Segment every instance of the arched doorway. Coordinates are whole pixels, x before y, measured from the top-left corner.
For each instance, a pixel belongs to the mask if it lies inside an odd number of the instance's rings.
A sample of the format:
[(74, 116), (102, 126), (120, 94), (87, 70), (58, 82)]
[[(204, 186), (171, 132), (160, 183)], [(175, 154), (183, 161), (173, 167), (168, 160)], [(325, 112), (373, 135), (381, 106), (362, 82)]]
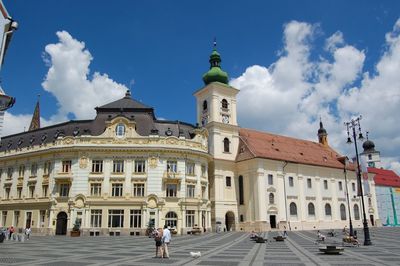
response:
[(235, 216), (233, 212), (230, 211), (226, 213), (225, 218), (225, 222), (227, 232), (228, 231), (232, 231), (230, 230), (234, 231), (235, 229)]
[(60, 212), (57, 216), (56, 231), (56, 235), (66, 235), (67, 233), (67, 221), (68, 215), (64, 212)]

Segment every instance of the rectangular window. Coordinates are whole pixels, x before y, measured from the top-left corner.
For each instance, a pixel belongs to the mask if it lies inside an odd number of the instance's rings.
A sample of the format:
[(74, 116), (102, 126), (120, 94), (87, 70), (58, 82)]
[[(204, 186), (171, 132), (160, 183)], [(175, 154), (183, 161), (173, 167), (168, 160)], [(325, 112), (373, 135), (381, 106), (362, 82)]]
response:
[(186, 174), (192, 176), (196, 175), (195, 174), (195, 164), (193, 163), (187, 162), (186, 165)]
[(144, 197), (145, 195), (145, 184), (143, 183), (134, 183), (133, 186), (133, 196), (138, 197)]
[(207, 175), (207, 169), (206, 165), (201, 165), (201, 175), (202, 177), (206, 177)]
[(167, 184), (166, 193), (166, 197), (176, 197), (177, 195), (177, 185), (175, 184)]
[(226, 176), (226, 187), (231, 187), (231, 177), (230, 176)]
[(121, 183), (113, 183), (112, 186), (112, 194), (111, 192), (112, 197), (122, 197), (123, 193), (123, 184)]
[(23, 177), (25, 172), (25, 166), (24, 165), (20, 165), (19, 170), (19, 177)]
[(5, 198), (8, 199), (10, 198), (10, 194), (11, 188), (10, 187), (6, 187), (5, 190)]
[(195, 196), (195, 185), (187, 185), (186, 193), (186, 197), (190, 198), (194, 198)]
[(312, 188), (312, 183), (311, 178), (307, 178), (307, 186), (308, 188)]
[(342, 181), (339, 181), (338, 184), (339, 187), (339, 191), (342, 191), (343, 189)]
[(5, 227), (6, 226), (7, 216), (7, 211), (2, 211), (2, 226)]
[(196, 224), (194, 223), (195, 217), (195, 211), (193, 210), (187, 210), (186, 213), (186, 227), (192, 227)]
[(101, 196), (101, 190), (102, 184), (100, 183), (91, 183), (90, 186), (91, 189), (90, 194), (91, 196), (95, 196), (97, 197)]
[(292, 187), (294, 186), (294, 182), (293, 177), (289, 176), (288, 180), (289, 178), (289, 186)]
[(34, 162), (31, 166), (31, 172), (30, 176), (37, 176), (37, 171), (38, 165), (35, 163)]
[(202, 198), (204, 199), (208, 198), (206, 196), (206, 186), (202, 186)]
[(167, 172), (177, 173), (177, 161), (167, 161)]
[(324, 180), (323, 184), (324, 182), (324, 189), (327, 190), (328, 188), (328, 181), (326, 180)]
[(40, 227), (44, 227), (45, 224), (46, 210), (40, 210)]
[(44, 172), (44, 175), (49, 175), (51, 171), (51, 163), (52, 162), (48, 161), (44, 163), (44, 170), (43, 168)]
[(99, 228), (101, 227), (102, 219), (102, 210), (100, 209), (95, 209), (91, 210), (91, 215), (90, 226), (93, 228)]
[(7, 177), (8, 179), (12, 179), (13, 171), (14, 171), (12, 167), (9, 167), (7, 170)]
[(22, 197), (22, 187), (17, 187), (17, 195), (18, 199), (21, 199)]
[(352, 184), (352, 191), (355, 192), (356, 190), (356, 186), (354, 182)]
[(122, 160), (114, 160), (113, 163), (113, 172), (116, 173), (123, 173), (124, 171), (124, 161)]
[(103, 161), (101, 160), (93, 160), (92, 163), (92, 173), (102, 173), (103, 171)]
[(72, 163), (71, 160), (65, 160), (67, 161), (62, 161), (62, 172), (65, 173), (70, 173), (71, 171), (71, 167)]
[(268, 185), (273, 185), (273, 175), (272, 174), (268, 174)]
[(143, 160), (135, 160), (135, 173), (144, 173), (146, 172), (145, 165), (145, 161)]
[(14, 226), (18, 227), (19, 223), (20, 211), (14, 211)]
[(43, 185), (42, 188), (42, 195), (43, 197), (47, 197), (48, 195), (48, 185)]
[(141, 221), (142, 219), (141, 210), (130, 210), (130, 228), (141, 228)]
[(60, 197), (68, 197), (69, 195), (70, 184), (64, 183), (62, 184), (60, 184), (60, 192), (59, 190)]
[(119, 228), (123, 227), (124, 214), (124, 210), (109, 210), (108, 225), (108, 227), (113, 228)]
[(29, 186), (29, 196), (30, 198), (34, 198), (35, 186)]

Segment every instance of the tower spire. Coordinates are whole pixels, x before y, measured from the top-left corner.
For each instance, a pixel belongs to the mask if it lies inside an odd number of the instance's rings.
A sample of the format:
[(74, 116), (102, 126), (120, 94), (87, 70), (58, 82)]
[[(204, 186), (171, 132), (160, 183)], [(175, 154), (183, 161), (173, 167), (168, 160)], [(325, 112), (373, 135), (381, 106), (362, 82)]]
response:
[(30, 125), (28, 131), (35, 130), (40, 128), (40, 103), (39, 105), (40, 99), (40, 94), (38, 94), (38, 98), (34, 111)]
[(210, 56), (209, 62), (210, 64), (210, 69), (203, 76), (203, 80), (206, 86), (207, 84), (214, 82), (218, 82), (226, 84), (228, 84), (228, 74), (222, 70), (220, 65), (221, 61), (221, 57), (219, 53), (217, 52), (216, 48), (217, 44), (216, 39), (214, 36), (213, 49), (213, 50)]
[(327, 135), (328, 135), (326, 130), (323, 126), (322, 119), (320, 116), (320, 127), (318, 131), (318, 137), (319, 143), (325, 146), (328, 146), (328, 142)]

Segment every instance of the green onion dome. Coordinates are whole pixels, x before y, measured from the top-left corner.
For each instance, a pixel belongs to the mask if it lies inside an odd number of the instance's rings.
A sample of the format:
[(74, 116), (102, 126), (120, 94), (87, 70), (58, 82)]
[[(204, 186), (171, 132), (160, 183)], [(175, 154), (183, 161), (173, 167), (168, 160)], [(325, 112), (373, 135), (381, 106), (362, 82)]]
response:
[(220, 54), (217, 52), (215, 48), (214, 49), (212, 53), (211, 53), (209, 61), (210, 63), (210, 69), (203, 76), (203, 80), (205, 84), (206, 85), (207, 85), (213, 82), (220, 82), (226, 84), (228, 84), (228, 74), (222, 70), (220, 66), (221, 60)]

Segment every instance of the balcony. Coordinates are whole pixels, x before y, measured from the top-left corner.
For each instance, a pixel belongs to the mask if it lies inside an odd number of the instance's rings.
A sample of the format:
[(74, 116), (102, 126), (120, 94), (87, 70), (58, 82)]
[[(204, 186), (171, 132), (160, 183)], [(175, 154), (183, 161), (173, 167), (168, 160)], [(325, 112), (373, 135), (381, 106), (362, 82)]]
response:
[(181, 180), (181, 176), (180, 172), (175, 172), (165, 171), (163, 175), (163, 180), (164, 182), (175, 183), (179, 183)]

